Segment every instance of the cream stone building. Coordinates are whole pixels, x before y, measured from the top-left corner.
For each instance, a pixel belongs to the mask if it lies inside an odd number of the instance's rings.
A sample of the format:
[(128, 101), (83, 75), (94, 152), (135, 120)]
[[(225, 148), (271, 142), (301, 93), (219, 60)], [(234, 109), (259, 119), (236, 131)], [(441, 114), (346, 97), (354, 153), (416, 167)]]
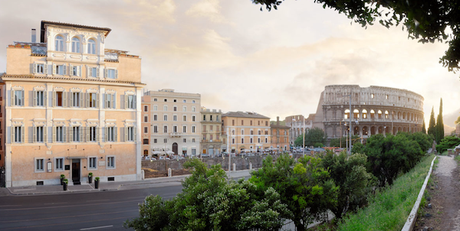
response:
[(302, 115), (294, 115), (286, 117), (285, 118), (285, 125), (289, 127), (290, 127), (289, 141), (292, 146), (299, 135), (300, 136), (304, 134), (304, 132), (307, 132), (312, 128), (313, 124), (313, 120), (315, 116), (315, 114), (310, 114), (308, 118), (306, 118)]
[[(200, 94), (174, 92), (174, 89), (164, 89), (157, 91), (147, 91), (142, 98), (142, 107), (147, 109), (149, 113), (144, 113), (148, 118), (150, 125), (146, 134), (150, 134), (149, 143), (149, 154), (158, 155), (174, 155), (193, 156), (199, 154), (200, 148), (201, 127), (200, 122), (201, 98)], [(147, 145), (143, 145), (145, 153)], [(149, 126), (144, 125), (144, 129)], [(143, 136), (145, 140), (145, 134)]]
[(222, 152), (222, 115), (221, 110), (211, 109), (207, 109), (203, 107), (201, 109), (201, 122), (202, 130), (201, 149), (201, 153), (213, 156), (218, 154)]
[(46, 21), (41, 21), (40, 42), (17, 42), (7, 48), (7, 72), (0, 77), (4, 87), (2, 90), (5, 140), (6, 186), (46, 185), (59, 184), (60, 175), (64, 174), (69, 180), (69, 185), (87, 182), (88, 173), (91, 172), (102, 181), (116, 181), (137, 180), (141, 178), (141, 145), (139, 141), (141, 122), (141, 104), (142, 88), (146, 85), (141, 82), (141, 59), (137, 56), (129, 55), (124, 51), (105, 48), (106, 39), (111, 29), (98, 27)]
[(227, 145), (227, 151), (232, 153), (249, 152), (259, 152), (265, 150), (270, 150), (271, 145), (270, 134), (270, 118), (253, 112), (244, 112), (238, 111), (236, 112), (227, 112), (222, 115), (223, 125), (223, 131), (226, 138), (225, 145)]

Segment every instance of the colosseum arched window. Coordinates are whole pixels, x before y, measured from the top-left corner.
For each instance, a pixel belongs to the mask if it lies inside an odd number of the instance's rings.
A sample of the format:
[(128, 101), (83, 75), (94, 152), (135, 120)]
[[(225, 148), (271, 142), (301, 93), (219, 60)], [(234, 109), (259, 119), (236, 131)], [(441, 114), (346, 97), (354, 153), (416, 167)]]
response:
[(378, 119), (382, 119), (382, 111), (380, 110), (378, 110)]
[(364, 109), (362, 111), (362, 117), (363, 119), (367, 119), (367, 111), (368, 110)]

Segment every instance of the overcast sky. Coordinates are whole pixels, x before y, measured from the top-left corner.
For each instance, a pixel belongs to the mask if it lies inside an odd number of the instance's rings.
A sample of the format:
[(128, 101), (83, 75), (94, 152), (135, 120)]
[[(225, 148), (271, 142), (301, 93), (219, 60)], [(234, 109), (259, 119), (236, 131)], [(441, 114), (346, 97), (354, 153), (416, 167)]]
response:
[(149, 90), (171, 88), (178, 92), (201, 93), (203, 107), (225, 111), (252, 111), (268, 116), (273, 120), (279, 115), (281, 120), (290, 115), (315, 113), (320, 95), (326, 85), (337, 84), (357, 84), (364, 88), (373, 85), (408, 89), (424, 96), (425, 121), (428, 122), (432, 106), (438, 115), (440, 97), (444, 103), (444, 122), (452, 127), (460, 112), (459, 75), (449, 72), (438, 63), (447, 47), (445, 43), (423, 44), (407, 38), (407, 33), (400, 28), (387, 29), (379, 25), (363, 28), (345, 17), (310, 0), (287, 0), (276, 10), (269, 12), (259, 10), (260, 6), (252, 4), (250, 0), (104, 0), (54, 1), (18, 0), (12, 1), (0, 0), (0, 45), (0, 72), (6, 72), (6, 47), (14, 41), (30, 41), (30, 28), (36, 28), (39, 32), (41, 20), (53, 21), (112, 28), (106, 42), (106, 48), (125, 50), (142, 57), (142, 81), (146, 83)]

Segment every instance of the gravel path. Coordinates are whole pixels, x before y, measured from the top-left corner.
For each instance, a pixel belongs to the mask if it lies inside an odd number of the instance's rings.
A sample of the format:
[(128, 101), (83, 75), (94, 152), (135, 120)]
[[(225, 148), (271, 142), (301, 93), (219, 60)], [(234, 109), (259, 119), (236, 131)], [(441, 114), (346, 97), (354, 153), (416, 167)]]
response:
[(441, 221), (440, 227), (435, 227), (436, 230), (460, 230), (460, 213), (459, 206), (458, 175), (454, 174), (454, 170), (457, 168), (457, 164), (452, 156), (438, 156), (439, 160), (435, 173), (439, 178), (438, 184), (441, 190), (441, 197), (442, 205), (440, 217)]
[(454, 176), (452, 174), (453, 170), (457, 167), (457, 164), (453, 157), (449, 156), (438, 156), (439, 161), (435, 170), (435, 173), (439, 175), (450, 177)]

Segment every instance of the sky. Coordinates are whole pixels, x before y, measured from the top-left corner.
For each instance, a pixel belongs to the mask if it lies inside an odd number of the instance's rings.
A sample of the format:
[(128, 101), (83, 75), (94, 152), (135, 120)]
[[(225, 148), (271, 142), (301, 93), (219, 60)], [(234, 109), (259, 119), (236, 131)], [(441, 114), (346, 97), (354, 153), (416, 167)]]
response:
[(326, 85), (345, 84), (355, 84), (365, 87), (372, 85), (405, 89), (421, 94), (424, 98), (425, 123), (428, 124), (432, 107), (437, 116), (441, 97), (443, 101), (444, 124), (451, 126), (460, 114), (460, 73), (449, 72), (438, 63), (448, 46), (444, 43), (422, 44), (408, 38), (407, 33), (402, 27), (386, 28), (378, 24), (364, 28), (354, 23), (344, 15), (330, 9), (324, 9), (312, 0), (285, 0), (276, 11), (260, 11), (260, 5), (253, 4), (251, 0), (228, 1), (224, 0), (59, 0), (18, 0), (12, 1), (0, 0), (0, 59), (0, 73), (6, 72), (6, 47), (14, 41), (31, 41), (30, 30), (35, 27), (39, 32), (41, 20), (61, 22), (101, 27), (107, 27), (112, 29), (106, 40), (106, 48), (125, 50), (142, 58), (142, 79), (148, 90), (173, 89), (177, 92), (200, 93), (203, 107), (224, 111), (252, 111), (269, 117), (274, 121), (278, 115), (281, 120), (290, 115), (315, 113), (320, 95)]

